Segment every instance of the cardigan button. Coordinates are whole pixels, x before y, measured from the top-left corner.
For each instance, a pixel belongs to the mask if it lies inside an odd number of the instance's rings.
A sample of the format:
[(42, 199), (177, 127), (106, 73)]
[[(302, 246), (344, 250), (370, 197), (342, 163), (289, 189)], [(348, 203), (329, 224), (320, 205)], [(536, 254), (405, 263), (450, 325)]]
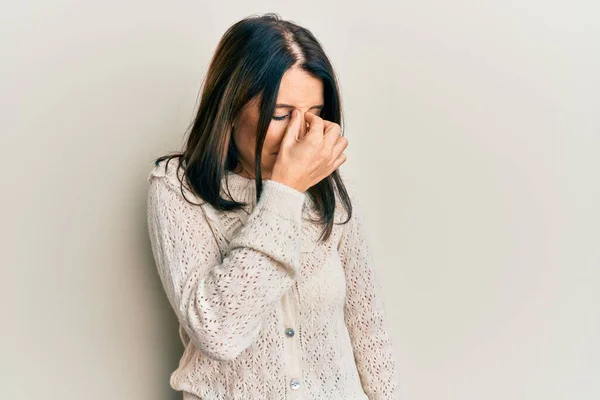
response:
[(290, 381), (290, 385), (293, 390), (295, 390), (299, 389), (300, 385), (300, 381), (297, 379), (293, 379)]
[(295, 333), (294, 329), (292, 328), (288, 328), (285, 330), (285, 334), (289, 337), (293, 337)]

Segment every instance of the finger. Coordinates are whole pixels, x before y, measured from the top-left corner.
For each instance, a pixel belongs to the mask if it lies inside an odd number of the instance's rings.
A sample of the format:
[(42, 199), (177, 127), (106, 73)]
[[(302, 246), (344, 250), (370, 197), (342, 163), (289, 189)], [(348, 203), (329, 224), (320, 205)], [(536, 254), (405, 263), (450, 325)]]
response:
[(346, 150), (349, 144), (349, 143), (346, 137), (340, 136), (335, 143), (332, 150), (332, 155), (334, 158), (338, 156)]
[(348, 157), (344, 154), (346, 153), (341, 153), (336, 159), (333, 164), (333, 168), (332, 172), (338, 169), (342, 164), (346, 162), (347, 158)]
[(307, 133), (307, 124), (305, 120), (304, 113), (299, 110), (295, 110), (299, 113), (299, 127), (298, 140), (302, 139)]
[(324, 120), (325, 127), (324, 140), (326, 143), (326, 145), (332, 147), (336, 142), (342, 135), (341, 128), (338, 124), (328, 121)]
[(311, 126), (306, 134), (309, 135), (314, 134), (323, 135), (324, 126), (323, 119), (322, 119), (318, 116), (312, 113), (308, 112), (304, 115), (306, 122)]
[(285, 134), (282, 140), (282, 145), (292, 145), (298, 138), (299, 130), (300, 132), (302, 118), (300, 110), (293, 110), (292, 115), (290, 122), (287, 127)]

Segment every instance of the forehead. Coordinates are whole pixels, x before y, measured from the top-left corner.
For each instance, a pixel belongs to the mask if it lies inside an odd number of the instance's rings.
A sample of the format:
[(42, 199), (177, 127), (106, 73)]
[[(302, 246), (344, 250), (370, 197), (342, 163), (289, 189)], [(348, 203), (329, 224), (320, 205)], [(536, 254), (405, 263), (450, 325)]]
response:
[(323, 85), (321, 80), (312, 76), (305, 71), (299, 68), (291, 68), (286, 71), (283, 76), (281, 81), (277, 99), (277, 103), (283, 103), (292, 105), (296, 107), (310, 107), (322, 104), (324, 100), (323, 97)]

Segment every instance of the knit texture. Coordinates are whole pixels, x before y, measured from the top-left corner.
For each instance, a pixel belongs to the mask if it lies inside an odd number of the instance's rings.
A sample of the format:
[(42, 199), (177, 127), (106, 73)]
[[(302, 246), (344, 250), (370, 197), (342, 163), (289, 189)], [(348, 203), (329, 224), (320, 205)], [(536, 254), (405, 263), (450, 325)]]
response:
[[(221, 194), (250, 204), (243, 210), (221, 211), (206, 203), (178, 180), (183, 174), (176, 158), (153, 167), (148, 177), (147, 219), (152, 251), (163, 287), (179, 322), (179, 334), (185, 348), (177, 369), (171, 374), (170, 383), (175, 390), (183, 391), (184, 400), (318, 399), (399, 400), (398, 371), (387, 323), (381, 289), (373, 263), (359, 204), (351, 182), (342, 174), (354, 206), (352, 218), (348, 224), (335, 225), (331, 237), (325, 242), (317, 241), (323, 227), (309, 220), (317, 214), (310, 196), (278, 182), (265, 179), (260, 199), (257, 203), (255, 181), (227, 171), (221, 189)], [(334, 222), (344, 222), (346, 215), (338, 198)], [(296, 333), (290, 336), (288, 327)]]

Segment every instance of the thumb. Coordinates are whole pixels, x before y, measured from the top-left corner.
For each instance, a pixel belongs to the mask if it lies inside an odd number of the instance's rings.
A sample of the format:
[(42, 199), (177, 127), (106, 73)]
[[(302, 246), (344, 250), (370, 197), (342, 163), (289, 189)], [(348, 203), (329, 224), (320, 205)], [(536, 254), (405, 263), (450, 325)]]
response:
[(287, 126), (285, 134), (282, 140), (282, 145), (286, 145), (289, 146), (293, 144), (298, 138), (301, 126), (302, 120), (303, 119), (300, 110), (293, 110), (291, 119), (289, 125)]

